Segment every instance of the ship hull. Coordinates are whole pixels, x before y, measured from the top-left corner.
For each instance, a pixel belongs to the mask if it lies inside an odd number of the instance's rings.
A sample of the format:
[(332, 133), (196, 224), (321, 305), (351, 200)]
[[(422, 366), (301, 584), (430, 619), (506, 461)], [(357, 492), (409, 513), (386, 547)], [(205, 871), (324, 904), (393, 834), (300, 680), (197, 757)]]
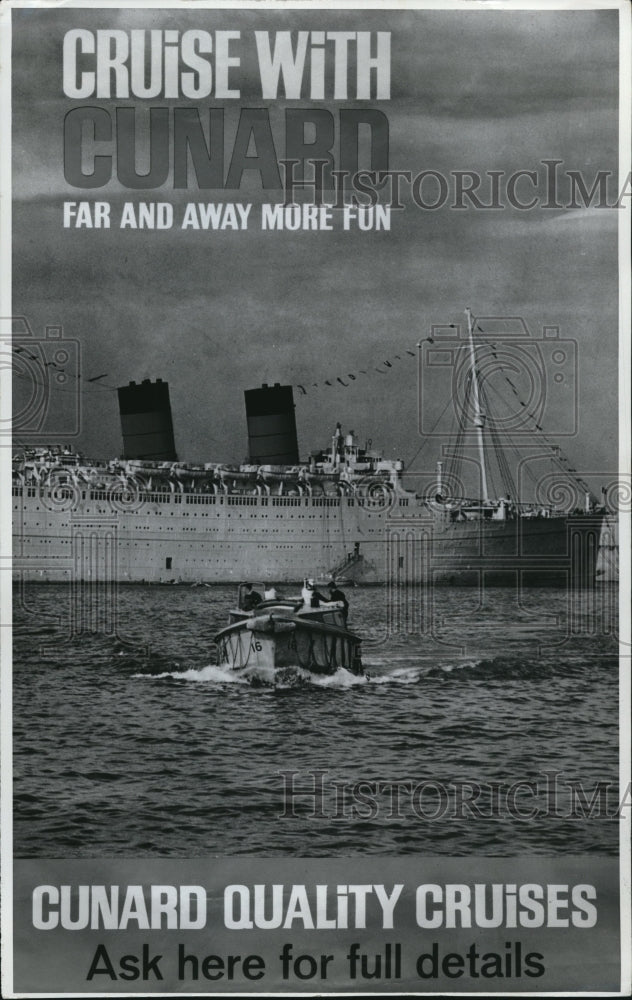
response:
[(103, 491), (77, 490), (61, 497), (36, 488), (13, 487), (14, 575), (24, 581), (63, 582), (233, 583), (251, 577), (261, 582), (296, 583), (307, 574), (366, 584), (490, 585), (591, 586), (594, 582), (603, 519), (601, 515), (577, 515), (490, 520), (453, 521), (447, 512), (409, 497), (396, 498), (389, 506), (371, 507), (352, 497), (287, 497), (160, 493), (122, 500)]

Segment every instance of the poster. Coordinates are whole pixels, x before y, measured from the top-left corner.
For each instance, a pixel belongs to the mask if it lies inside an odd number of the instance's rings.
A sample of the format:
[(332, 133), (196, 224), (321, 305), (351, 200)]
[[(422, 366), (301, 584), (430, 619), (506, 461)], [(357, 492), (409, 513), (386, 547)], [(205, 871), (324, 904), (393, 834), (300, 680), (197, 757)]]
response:
[(404, 993), (627, 995), (630, 987), (629, 584), (629, 5), (593, 3), (135, 3), (4, 3), (0, 15), (3, 74), (3, 552), (3, 994), (9, 996)]

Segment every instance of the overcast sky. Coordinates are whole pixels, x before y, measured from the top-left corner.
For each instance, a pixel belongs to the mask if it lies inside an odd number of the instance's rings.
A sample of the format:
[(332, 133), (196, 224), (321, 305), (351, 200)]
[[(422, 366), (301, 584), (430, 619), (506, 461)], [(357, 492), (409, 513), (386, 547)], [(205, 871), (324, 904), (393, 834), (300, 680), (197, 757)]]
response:
[[(343, 107), (378, 107), (390, 120), (390, 167), (412, 170), (542, 171), (542, 159), (562, 159), (563, 169), (582, 170), (590, 186), (597, 170), (617, 170), (618, 50), (616, 11), (312, 11), (120, 11), (14, 10), (14, 284), (13, 313), (26, 315), (38, 335), (46, 324), (63, 324), (65, 335), (81, 342), (83, 381), (106, 372), (109, 386), (152, 376), (169, 380), (179, 456), (198, 461), (241, 461), (247, 451), (243, 391), (266, 381), (305, 385), (307, 393), (295, 390), (301, 453), (327, 443), (337, 419), (391, 455), (410, 460), (419, 448), (416, 361), (407, 354), (435, 323), (462, 323), (465, 305), (484, 316), (522, 316), (536, 338), (547, 324), (577, 343), (580, 412), (577, 436), (561, 442), (577, 468), (590, 473), (616, 465), (617, 305), (617, 212), (608, 210), (421, 210), (409, 202), (393, 217), (391, 232), (261, 232), (255, 225), (262, 196), (258, 182), (247, 181), (240, 191), (174, 191), (170, 185), (140, 194), (124, 191), (117, 182), (87, 193), (66, 185), (63, 174), (62, 137), (64, 114), (78, 104), (62, 94), (61, 47), (64, 34), (71, 27), (236, 28), (249, 41), (253, 29), (391, 30), (393, 95), (390, 101), (341, 102)], [(115, 216), (125, 200), (169, 200), (179, 214), (184, 201), (238, 201), (254, 203), (248, 232), (78, 230), (62, 229), (63, 201), (98, 198), (111, 201)], [(86, 390), (79, 448), (98, 458), (121, 453), (116, 393), (94, 387)], [(243, 43), (242, 103), (270, 109), (276, 129), (286, 104), (258, 98), (252, 44)], [(557, 393), (551, 381), (547, 420), (552, 440), (574, 399), (568, 383)], [(226, 105), (230, 132), (239, 103), (206, 99), (200, 107)], [(368, 370), (345, 388), (336, 377)], [(424, 449), (424, 461), (435, 462), (435, 446)], [(105, 108), (129, 102), (87, 101)], [(289, 104), (309, 108), (308, 99)], [(280, 200), (267, 191), (262, 200)]]

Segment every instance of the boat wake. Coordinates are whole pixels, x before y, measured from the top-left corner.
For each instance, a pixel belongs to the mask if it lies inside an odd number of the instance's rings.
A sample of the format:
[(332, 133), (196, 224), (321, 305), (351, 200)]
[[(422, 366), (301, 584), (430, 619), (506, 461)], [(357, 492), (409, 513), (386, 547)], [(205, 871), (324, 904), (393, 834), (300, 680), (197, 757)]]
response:
[(365, 675), (356, 675), (341, 667), (332, 674), (326, 675), (316, 674), (299, 666), (291, 667), (271, 667), (253, 666), (237, 670), (211, 665), (197, 669), (193, 668), (167, 671), (156, 673), (134, 673), (133, 678), (155, 681), (174, 680), (172, 681), (217, 684), (239, 684), (254, 687), (273, 687), (279, 689), (298, 687), (307, 685), (325, 688), (348, 688), (370, 683), (373, 679)]
[(211, 665), (200, 668), (178, 669), (151, 673), (147, 672), (131, 674), (136, 679), (156, 681), (205, 683), (212, 685), (238, 684), (258, 688), (273, 688), (281, 690), (306, 686), (330, 689), (344, 689), (374, 685), (414, 685), (428, 675), (428, 666), (400, 668), (387, 672), (358, 675), (340, 667), (333, 674), (317, 674), (298, 666), (274, 667), (253, 666), (237, 670)]
[(193, 668), (181, 670), (164, 671), (157, 673), (136, 673), (131, 676), (135, 679), (150, 680), (161, 680), (172, 679), (176, 681), (223, 684), (248, 684), (248, 678), (241, 672), (231, 670), (212, 665), (197, 669)]
[(461, 668), (473, 668), (478, 665), (473, 662), (446, 665), (442, 667), (427, 664), (404, 667), (389, 670), (388, 665), (381, 660), (379, 673), (371, 671), (360, 676), (341, 667), (331, 674), (317, 674), (299, 666), (273, 667), (252, 666), (237, 670), (219, 666), (209, 665), (199, 668), (178, 669), (156, 672), (133, 673), (132, 677), (141, 680), (203, 683), (213, 685), (239, 684), (257, 688), (274, 688), (280, 690), (307, 686), (330, 689), (344, 689), (377, 685), (414, 685), (426, 678), (442, 672), (448, 673)]
[(513, 681), (519, 679), (536, 681), (561, 669), (566, 673), (583, 669), (583, 664), (551, 662), (543, 664), (537, 661), (520, 658), (497, 657), (489, 659), (473, 659), (440, 663), (419, 662), (393, 668), (386, 659), (367, 663), (368, 672), (358, 676), (341, 667), (331, 674), (317, 674), (299, 666), (279, 667), (254, 666), (236, 670), (221, 666), (209, 665), (199, 668), (183, 668), (153, 672), (134, 672), (131, 677), (146, 681), (202, 683), (212, 685), (240, 685), (255, 688), (272, 688), (280, 690), (301, 687), (340, 689), (385, 685), (413, 685), (424, 682), (466, 682), (470, 679), (475, 680)]

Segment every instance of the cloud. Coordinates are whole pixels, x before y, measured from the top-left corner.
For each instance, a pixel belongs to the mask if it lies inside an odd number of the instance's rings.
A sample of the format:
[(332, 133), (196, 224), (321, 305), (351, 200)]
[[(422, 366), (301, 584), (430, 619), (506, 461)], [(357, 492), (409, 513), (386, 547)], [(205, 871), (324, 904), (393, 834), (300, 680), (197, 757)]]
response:
[[(523, 314), (533, 330), (556, 323), (581, 346), (582, 405), (595, 414), (578, 445), (587, 457), (600, 456), (602, 429), (616, 389), (616, 213), (600, 212), (422, 211), (411, 205), (393, 216), (391, 232), (262, 232), (255, 221), (262, 194), (255, 182), (218, 196), (253, 202), (252, 223), (247, 233), (181, 231), (63, 230), (62, 201), (86, 196), (64, 182), (60, 132), (64, 113), (72, 104), (60, 93), (60, 48), (64, 30), (77, 24), (77, 10), (16, 10), (14, 142), (16, 201), (14, 205), (14, 311), (26, 314), (38, 332), (47, 323), (63, 322), (66, 335), (80, 340), (87, 378), (106, 370), (116, 384), (152, 375), (170, 380), (180, 452), (191, 459), (241, 459), (245, 447), (242, 390), (266, 381), (316, 382), (364, 367), (416, 342), (432, 323), (461, 321), (465, 304), (484, 314)], [(617, 12), (511, 11), (377, 11), (362, 10), (361, 29), (393, 31), (393, 99), (384, 106), (390, 122), (392, 166), (408, 169), (491, 170), (539, 169), (542, 157), (560, 157), (565, 168), (585, 170), (588, 180), (617, 159)], [(404, 456), (417, 448), (415, 363), (344, 386), (321, 388), (296, 403), (303, 452), (326, 442), (336, 418)], [(358, 11), (310, 11), (112, 10), (82, 10), (81, 23), (89, 27), (241, 27), (244, 36), (255, 27), (352, 28), (359, 24)], [(88, 453), (108, 457), (121, 447), (115, 397), (94, 390), (80, 442)], [(167, 200), (179, 212), (184, 200), (213, 201), (219, 192), (158, 190), (130, 194), (114, 184), (87, 196), (110, 199), (115, 216), (123, 200)], [(257, 96), (257, 74), (251, 60), (242, 75), (244, 101)]]

